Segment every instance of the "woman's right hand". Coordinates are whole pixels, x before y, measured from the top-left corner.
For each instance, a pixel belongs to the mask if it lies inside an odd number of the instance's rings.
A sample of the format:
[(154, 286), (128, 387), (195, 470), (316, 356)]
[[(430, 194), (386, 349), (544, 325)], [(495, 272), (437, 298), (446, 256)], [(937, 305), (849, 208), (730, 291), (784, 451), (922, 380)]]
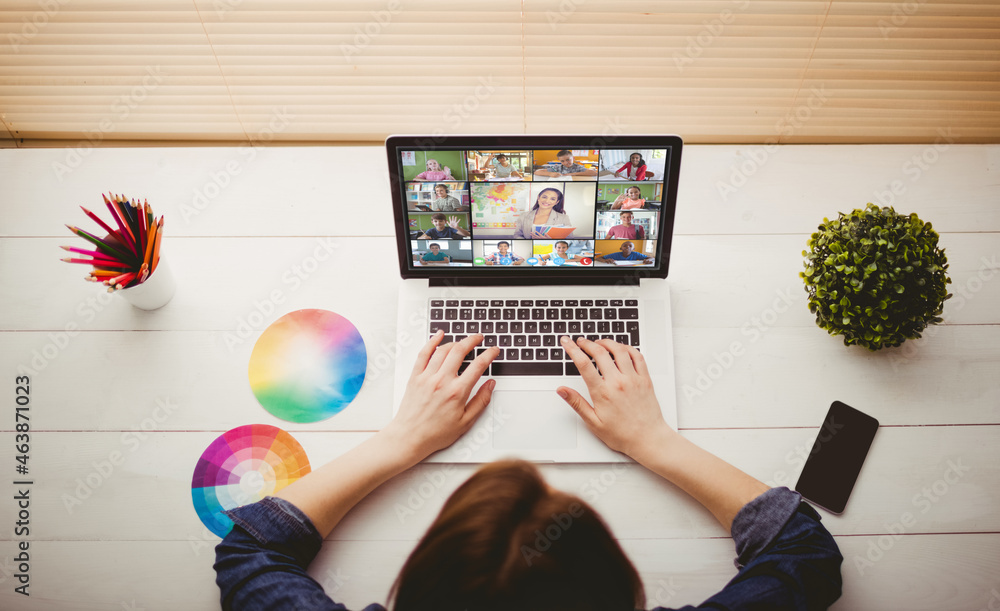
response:
[(444, 333), (437, 331), (418, 354), (397, 413), (383, 431), (390, 439), (401, 440), (396, 448), (419, 461), (434, 452), (449, 446), (471, 428), (490, 402), (495, 382), (491, 380), (482, 385), (473, 396), (472, 391), (483, 373), (500, 351), (496, 346), (488, 348), (468, 365), (464, 372), (458, 373), (465, 355), (473, 351), (483, 340), (482, 334), (473, 334), (458, 342), (440, 343)]
[[(569, 337), (561, 337), (561, 345), (574, 362), (589, 390), (593, 405), (575, 390), (564, 386), (558, 387), (557, 392), (580, 416), (589, 429), (608, 446), (637, 460), (642, 453), (653, 448), (662, 440), (677, 435), (664, 419), (653, 389), (651, 378), (642, 354), (633, 347), (605, 339), (594, 342), (581, 337), (574, 343)], [(596, 366), (590, 361), (591, 356), (596, 362)]]

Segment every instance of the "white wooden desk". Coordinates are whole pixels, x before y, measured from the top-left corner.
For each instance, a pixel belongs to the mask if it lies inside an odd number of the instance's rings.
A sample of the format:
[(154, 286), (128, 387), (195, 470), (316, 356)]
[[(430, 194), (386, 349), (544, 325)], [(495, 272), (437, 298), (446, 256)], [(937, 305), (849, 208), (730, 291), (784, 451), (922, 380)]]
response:
[[(219, 605), (212, 566), (216, 541), (195, 516), (190, 496), (192, 470), (203, 449), (221, 432), (243, 424), (268, 423), (293, 432), (317, 467), (357, 444), (390, 419), (398, 276), (388, 186), (380, 148), (243, 148), (0, 150), (0, 389), (0, 609), (214, 609)], [(772, 152), (755, 146), (686, 146), (671, 265), (679, 423), (683, 434), (769, 484), (792, 484), (830, 401), (839, 399), (879, 418), (882, 426), (845, 514), (823, 516), (844, 554), (844, 596), (834, 609), (979, 610), (1000, 604), (1000, 146), (787, 146)], [(933, 222), (948, 253), (954, 298), (946, 305), (943, 324), (903, 347), (874, 354), (843, 344), (814, 325), (798, 274), (806, 239), (822, 218), (878, 199)], [(550, 465), (541, 468), (554, 485), (581, 495), (601, 511), (644, 577), (649, 606), (698, 604), (735, 574), (730, 536), (693, 500), (638, 466)], [(246, 370), (253, 343), (267, 325), (286, 312), (307, 307), (331, 309), (354, 321), (366, 341), (371, 367), (361, 394), (344, 412), (322, 423), (302, 425), (280, 421), (261, 409), (249, 389)], [(334, 597), (354, 608), (382, 600), (405, 557), (451, 492), (475, 467), (421, 465), (390, 482), (356, 507), (333, 533), (310, 571)], [(83, 267), (61, 263), (59, 245), (75, 243), (62, 224), (88, 224), (78, 205), (101, 209), (101, 191), (146, 198), (166, 217), (163, 251), (179, 281), (175, 299), (159, 311), (142, 312), (82, 281)], [(18, 368), (31, 369), (30, 600), (15, 594), (14, 403)]]

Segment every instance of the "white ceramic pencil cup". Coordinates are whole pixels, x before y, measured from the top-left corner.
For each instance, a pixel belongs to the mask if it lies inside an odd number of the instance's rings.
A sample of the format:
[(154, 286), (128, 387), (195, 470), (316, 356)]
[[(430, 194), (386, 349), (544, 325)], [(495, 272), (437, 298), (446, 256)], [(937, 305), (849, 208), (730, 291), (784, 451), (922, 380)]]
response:
[(158, 262), (155, 272), (144, 282), (135, 286), (116, 291), (115, 292), (135, 307), (145, 310), (155, 310), (167, 304), (173, 298), (176, 288), (175, 279), (166, 261), (162, 259)]

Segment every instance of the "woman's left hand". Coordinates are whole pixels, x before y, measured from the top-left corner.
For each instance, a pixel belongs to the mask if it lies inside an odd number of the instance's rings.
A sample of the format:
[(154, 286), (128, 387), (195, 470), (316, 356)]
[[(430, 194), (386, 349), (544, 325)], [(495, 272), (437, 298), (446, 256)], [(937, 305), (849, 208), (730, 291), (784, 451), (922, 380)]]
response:
[(405, 441), (405, 449), (413, 452), (413, 457), (418, 461), (437, 451), (448, 447), (469, 430), (489, 404), (495, 384), (494, 380), (488, 380), (470, 400), (469, 395), (483, 373), (499, 352), (497, 347), (488, 348), (470, 363), (467, 369), (459, 376), (458, 371), (465, 355), (474, 350), (483, 340), (482, 334), (473, 334), (459, 342), (439, 345), (444, 333), (438, 331), (418, 354), (397, 415), (383, 431)]

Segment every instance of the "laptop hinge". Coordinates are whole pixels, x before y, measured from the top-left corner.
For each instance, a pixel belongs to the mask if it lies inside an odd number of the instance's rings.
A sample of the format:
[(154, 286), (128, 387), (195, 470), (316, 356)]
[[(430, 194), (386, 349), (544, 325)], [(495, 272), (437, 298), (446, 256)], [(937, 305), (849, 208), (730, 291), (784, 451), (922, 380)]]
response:
[(592, 278), (568, 277), (556, 278), (540, 276), (536, 278), (527, 278), (521, 277), (514, 279), (505, 279), (500, 277), (478, 278), (473, 277), (465, 278), (429, 278), (429, 287), (471, 286), (494, 286), (501, 287), (505, 286), (576, 285), (593, 286), (597, 285), (612, 286), (616, 285), (629, 286), (639, 286), (640, 277)]

